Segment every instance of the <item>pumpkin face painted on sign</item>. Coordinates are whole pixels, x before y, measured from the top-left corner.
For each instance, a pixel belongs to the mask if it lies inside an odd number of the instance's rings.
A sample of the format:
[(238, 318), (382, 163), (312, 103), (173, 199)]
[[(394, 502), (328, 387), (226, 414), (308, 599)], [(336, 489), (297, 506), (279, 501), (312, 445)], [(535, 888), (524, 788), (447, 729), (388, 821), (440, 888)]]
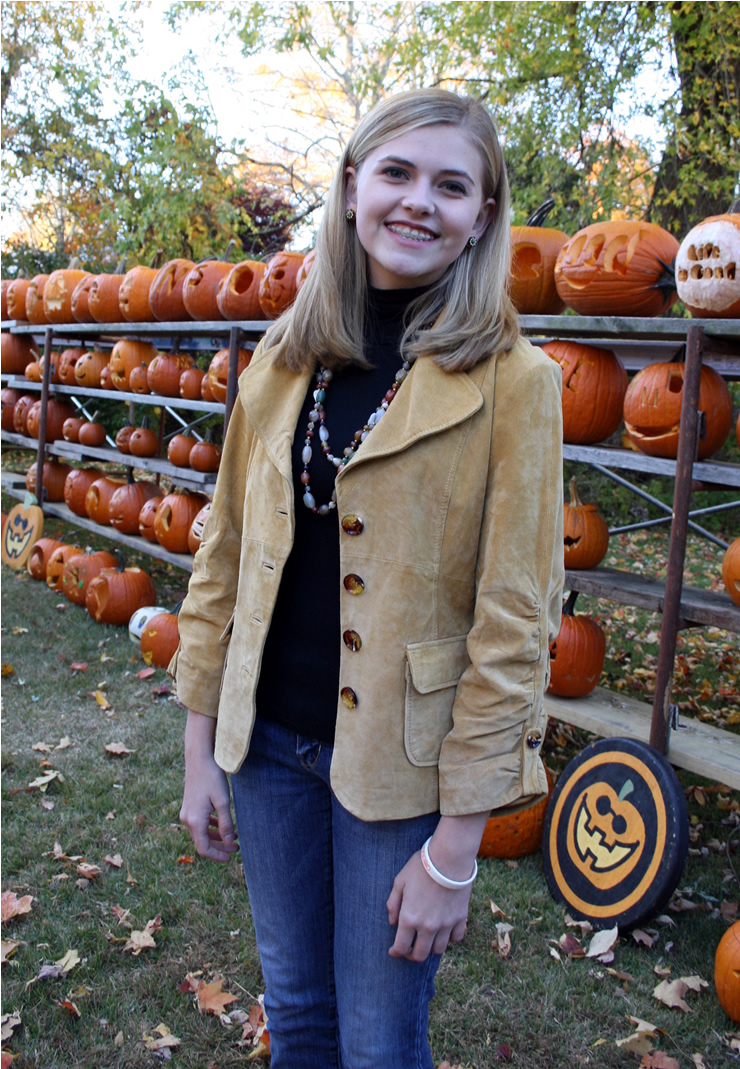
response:
[[(624, 401), (625, 430), (629, 439), (639, 451), (652, 456), (676, 459), (677, 455), (685, 368), (681, 363), (660, 363), (647, 366), (637, 373), (628, 387)], [(725, 443), (732, 425), (732, 399), (724, 379), (706, 363), (701, 369), (699, 400), (699, 410), (705, 414), (705, 433), (698, 443), (698, 458), (702, 460), (712, 456)]]
[(605, 221), (583, 228), (565, 243), (558, 256), (554, 272), (557, 292), (566, 304), (582, 315), (605, 315), (658, 316), (668, 311), (677, 297), (673, 273), (673, 262), (680, 244), (672, 235), (655, 224), (630, 221)]
[(627, 878), (639, 862), (646, 840), (645, 825), (639, 811), (627, 798), (634, 786), (627, 777), (619, 795), (608, 782), (596, 782), (587, 787), (573, 807), (570, 819), (569, 837), (575, 846), (572, 859), (577, 868), (587, 877), (592, 885), (598, 888), (613, 886), (617, 871), (621, 880)]
[(709, 318), (735, 318), (740, 316), (740, 273), (737, 268), (740, 263), (740, 214), (727, 214), (707, 218), (691, 230), (682, 241), (676, 256), (676, 284), (679, 297), (694, 316)]

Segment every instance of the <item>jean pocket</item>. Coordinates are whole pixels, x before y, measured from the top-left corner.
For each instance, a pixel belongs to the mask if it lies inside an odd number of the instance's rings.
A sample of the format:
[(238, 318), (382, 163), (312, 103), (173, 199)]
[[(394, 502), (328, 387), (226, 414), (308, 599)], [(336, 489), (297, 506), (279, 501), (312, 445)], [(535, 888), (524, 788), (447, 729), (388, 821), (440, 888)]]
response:
[(438, 763), (443, 740), (452, 728), (452, 713), (459, 679), (470, 662), (467, 650), (467, 635), (435, 641), (411, 644), (406, 647), (406, 684), (404, 741), (407, 757), (414, 766), (430, 766)]

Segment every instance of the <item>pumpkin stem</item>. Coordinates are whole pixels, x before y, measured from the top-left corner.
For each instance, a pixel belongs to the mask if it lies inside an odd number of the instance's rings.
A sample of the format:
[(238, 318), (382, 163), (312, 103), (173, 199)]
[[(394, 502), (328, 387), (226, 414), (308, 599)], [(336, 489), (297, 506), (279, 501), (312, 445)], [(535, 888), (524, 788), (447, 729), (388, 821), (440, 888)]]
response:
[(653, 285), (650, 289), (656, 289), (668, 294), (675, 291), (676, 286), (675, 275), (675, 258), (669, 265), (659, 258), (656, 258), (663, 269), (661, 276)]
[(555, 205), (555, 199), (550, 195), (530, 216), (526, 222), (526, 226), (531, 227), (542, 227), (547, 216)]
[(125, 274), (126, 256), (123, 256), (120, 260), (115, 269), (114, 273), (120, 275)]
[(125, 564), (123, 556), (121, 550), (116, 549), (115, 554), (118, 560), (117, 571), (123, 573), (125, 570)]
[(582, 507), (583, 503), (578, 494), (575, 475), (570, 480), (569, 486), (570, 498), (570, 507)]
[(135, 482), (134, 471), (132, 467), (127, 468), (127, 483), (130, 485)]
[(575, 604), (578, 596), (578, 591), (572, 590), (570, 593), (566, 602), (562, 609), (562, 615), (567, 616), (573, 616)]
[(223, 257), (223, 262), (229, 262), (230, 258), (237, 246), (237, 243), (235, 239), (231, 239), (227, 247)]
[(163, 256), (164, 254), (164, 250), (160, 248), (154, 255), (150, 264), (151, 269), (159, 269), (162, 263)]

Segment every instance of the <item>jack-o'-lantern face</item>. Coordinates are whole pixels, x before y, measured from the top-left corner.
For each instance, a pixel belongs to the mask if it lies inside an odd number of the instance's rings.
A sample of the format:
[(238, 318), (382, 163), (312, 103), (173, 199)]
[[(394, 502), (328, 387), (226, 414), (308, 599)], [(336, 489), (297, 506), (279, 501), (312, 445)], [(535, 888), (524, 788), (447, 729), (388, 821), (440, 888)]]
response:
[(39, 506), (18, 504), (10, 511), (3, 531), (2, 546), (2, 561), (16, 570), (23, 565), (30, 554), (33, 545), (40, 537), (43, 526), (43, 514)]
[(296, 277), (304, 258), (303, 253), (285, 252), (277, 255), (270, 261), (260, 282), (259, 297), (261, 307), (264, 313), (270, 318), (277, 318), (294, 300), (296, 293)]
[(700, 317), (721, 317), (732, 318), (740, 315), (740, 273), (737, 268), (740, 263), (740, 214), (729, 214), (710, 217), (693, 228), (686, 236), (681, 244), (676, 257), (676, 279), (678, 295), (693, 315)]
[(571, 819), (570, 840), (572, 844), (572, 859), (577, 868), (598, 888), (611, 888), (624, 880), (633, 870), (639, 861), (646, 842), (645, 824), (637, 808), (626, 799), (635, 787), (628, 778), (618, 793), (607, 782), (595, 782), (585, 789), (573, 808)]

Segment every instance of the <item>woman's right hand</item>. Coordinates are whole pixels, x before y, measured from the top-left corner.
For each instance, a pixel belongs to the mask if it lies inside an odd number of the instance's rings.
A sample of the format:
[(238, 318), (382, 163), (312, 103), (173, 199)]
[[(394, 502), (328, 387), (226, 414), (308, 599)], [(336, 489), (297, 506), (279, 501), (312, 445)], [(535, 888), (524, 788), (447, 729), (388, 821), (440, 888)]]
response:
[(215, 719), (189, 709), (185, 732), (185, 781), (183, 801), (179, 818), (189, 831), (197, 851), (201, 856), (217, 861), (225, 862), (239, 849), (232, 819), (229, 787), (226, 775), (216, 763), (214, 757)]

